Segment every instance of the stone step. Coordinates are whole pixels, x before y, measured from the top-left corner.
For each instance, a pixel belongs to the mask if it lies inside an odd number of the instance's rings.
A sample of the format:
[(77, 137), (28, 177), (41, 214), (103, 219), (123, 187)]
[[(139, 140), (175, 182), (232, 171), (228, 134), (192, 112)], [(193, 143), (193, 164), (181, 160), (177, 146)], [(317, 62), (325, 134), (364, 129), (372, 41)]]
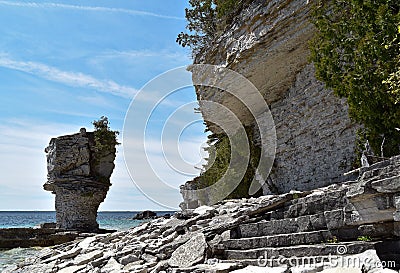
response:
[[(288, 218), (296, 218), (309, 215), (318, 214), (327, 211), (342, 208), (347, 205), (346, 194), (348, 187), (352, 184), (356, 182), (354, 181), (345, 183), (336, 184), (328, 186), (329, 190), (324, 189), (324, 191), (320, 190), (321, 191), (316, 190), (305, 196), (301, 196), (305, 193), (300, 193), (298, 198), (295, 198), (285, 203), (284, 206), (268, 212), (264, 214), (264, 219), (271, 220), (278, 220)], [(293, 193), (294, 197), (297, 195)]]
[(360, 178), (361, 176), (363, 180), (368, 181), (373, 181), (390, 178), (391, 177), (395, 177), (400, 175), (400, 157), (393, 157), (388, 161), (380, 162), (371, 166), (367, 168), (362, 169), (360, 173)]
[(285, 209), (284, 218), (297, 218), (302, 216), (318, 214), (325, 211), (336, 210), (342, 208), (346, 206), (348, 202), (346, 198), (346, 189), (337, 190), (326, 192), (316, 192), (305, 197), (292, 200), (289, 205)]
[(334, 263), (339, 256), (332, 255), (328, 256), (321, 256), (299, 257), (289, 257), (269, 258), (265, 259), (265, 257), (260, 257), (257, 259), (252, 259), (230, 260), (221, 260), (220, 263), (235, 263), (240, 264), (244, 266), (249, 266), (272, 267), (278, 267), (284, 265), (288, 265), (291, 267), (298, 267), (307, 265), (311, 265), (317, 266), (322, 263), (326, 265), (330, 263)]
[(280, 247), (268, 247), (244, 250), (224, 250), (224, 259), (229, 260), (255, 260), (261, 258), (277, 258), (281, 256), (286, 258), (293, 257), (301, 257), (324, 256), (343, 254), (355, 254), (363, 252), (369, 249), (373, 249), (376, 242), (343, 242), (345, 243), (327, 244), (326, 243), (311, 245), (303, 245)]
[(322, 231), (300, 232), (298, 233), (284, 234), (268, 236), (256, 237), (248, 238), (234, 239), (228, 240), (223, 243), (227, 249), (240, 249), (244, 250), (249, 249), (254, 249), (266, 247), (278, 247), (309, 244), (322, 243), (332, 239), (333, 237), (328, 229)]
[(302, 197), (295, 198), (295, 194), (294, 193), (294, 197), (291, 201), (292, 204), (300, 203), (313, 202), (318, 201), (324, 198), (328, 197), (333, 198), (337, 198), (345, 196), (345, 191), (346, 193), (347, 188), (336, 184), (326, 188), (317, 189)]
[(302, 216), (297, 218), (291, 218), (276, 220), (265, 221), (257, 223), (245, 224), (241, 225), (236, 229), (231, 231), (231, 238), (245, 238), (265, 236), (283, 234), (303, 232), (323, 230), (327, 229), (325, 218), (323, 213), (318, 213), (320, 214)]
[(383, 192), (387, 193), (399, 191), (400, 189), (400, 174), (399, 174), (395, 176), (390, 176), (377, 180), (372, 181), (371, 183), (371, 187), (379, 192)]

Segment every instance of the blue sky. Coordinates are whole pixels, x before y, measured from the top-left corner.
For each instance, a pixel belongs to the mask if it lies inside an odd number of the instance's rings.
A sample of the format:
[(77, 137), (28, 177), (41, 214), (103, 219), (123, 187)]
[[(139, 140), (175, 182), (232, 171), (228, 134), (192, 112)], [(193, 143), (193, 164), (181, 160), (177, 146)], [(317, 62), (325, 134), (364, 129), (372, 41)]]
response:
[[(0, 152), (0, 210), (54, 210), (54, 196), (41, 188), (46, 179), (46, 160), (44, 150), (52, 137), (78, 132), (81, 127), (92, 128), (91, 122), (103, 115), (108, 116), (111, 122), (111, 127), (122, 132), (126, 113), (134, 97), (147, 82), (165, 71), (191, 63), (190, 52), (175, 43), (176, 35), (185, 28), (184, 10), (187, 1), (166, 0), (50, 1), (0, 1)], [(200, 147), (204, 141), (203, 128), (199, 115), (193, 114), (195, 95), (192, 88), (183, 88), (169, 98), (170, 103), (160, 107), (149, 120), (148, 143), (154, 143), (153, 148), (160, 144), (160, 135), (166, 122), (165, 118), (186, 103), (190, 103), (185, 111), (177, 111), (177, 116), (198, 120), (190, 126), (185, 125), (180, 129), (179, 154), (173, 153), (171, 157), (173, 162), (179, 156), (184, 162), (197, 165), (203, 156)], [(105, 201), (101, 206), (100, 210), (126, 210), (165, 209), (147, 199), (134, 185), (125, 166), (123, 155), (123, 145), (120, 145), (116, 162), (117, 166), (112, 177), (112, 186)], [(167, 192), (158, 192), (155, 187), (152, 194), (162, 196), (178, 206), (180, 199), (176, 188), (198, 172), (195, 168), (187, 175), (169, 170), (162, 157), (162, 151), (152, 149), (154, 156), (151, 163), (172, 186)], [(152, 184), (151, 178), (143, 174), (141, 183)]]

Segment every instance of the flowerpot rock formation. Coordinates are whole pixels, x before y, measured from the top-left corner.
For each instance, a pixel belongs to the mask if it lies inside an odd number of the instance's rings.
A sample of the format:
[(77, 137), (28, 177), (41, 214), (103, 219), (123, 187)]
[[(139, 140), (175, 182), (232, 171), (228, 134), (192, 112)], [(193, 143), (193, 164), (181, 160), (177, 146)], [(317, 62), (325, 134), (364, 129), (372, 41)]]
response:
[(92, 232), (98, 230), (99, 226), (96, 220), (98, 207), (104, 200), (111, 184), (110, 177), (115, 166), (114, 162), (116, 155), (116, 151), (115, 146), (108, 149), (99, 151), (96, 147), (94, 132), (87, 132), (83, 127), (78, 134), (66, 135), (51, 139), (49, 146), (45, 150), (47, 157), (48, 180), (44, 185), (44, 189), (51, 192), (56, 195), (55, 202), (57, 228), (69, 230), (76, 230)]

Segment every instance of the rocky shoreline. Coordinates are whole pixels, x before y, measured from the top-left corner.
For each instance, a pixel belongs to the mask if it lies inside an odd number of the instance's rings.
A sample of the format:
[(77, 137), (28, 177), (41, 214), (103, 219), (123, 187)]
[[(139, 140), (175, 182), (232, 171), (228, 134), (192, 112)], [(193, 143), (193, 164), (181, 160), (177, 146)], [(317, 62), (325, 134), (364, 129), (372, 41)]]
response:
[(8, 228), (4, 229), (0, 229), (0, 249), (9, 249), (21, 247), (21, 248), (36, 247), (43, 247), (52, 246), (64, 243), (75, 240), (79, 236), (79, 232), (67, 231), (62, 231), (51, 228)]
[[(400, 240), (399, 236), (400, 204), (400, 156), (360, 170), (359, 179), (309, 191), (295, 192), (278, 195), (271, 195), (255, 198), (223, 201), (213, 206), (203, 206), (193, 210), (185, 210), (178, 212), (169, 219), (162, 218), (156, 219), (129, 230), (107, 234), (102, 234), (66, 243), (55, 247), (43, 249), (39, 255), (20, 264), (12, 266), (2, 272), (28, 273), (43, 272), (134, 272), (138, 273), (157, 272), (320, 272), (395, 272), (400, 269)], [(343, 261), (357, 261), (357, 264), (347, 265)], [(382, 269), (382, 265), (386, 265), (387, 269)]]
[(47, 247), (51, 246), (58, 245), (76, 240), (80, 238), (84, 238), (94, 236), (97, 234), (102, 234), (115, 232), (117, 230), (112, 230), (98, 229), (96, 233), (84, 233), (79, 231), (67, 230), (52, 228), (41, 227), (39, 228), (8, 228), (0, 229), (0, 249), (24, 248), (35, 247)]

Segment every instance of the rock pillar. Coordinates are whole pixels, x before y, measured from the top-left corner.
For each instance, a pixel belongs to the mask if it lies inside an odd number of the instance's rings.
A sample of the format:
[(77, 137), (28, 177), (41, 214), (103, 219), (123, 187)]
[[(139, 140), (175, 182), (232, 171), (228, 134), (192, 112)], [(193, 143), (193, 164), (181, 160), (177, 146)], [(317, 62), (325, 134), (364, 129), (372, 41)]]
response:
[(103, 146), (101, 152), (97, 150), (93, 132), (88, 132), (83, 128), (79, 133), (71, 135), (62, 136), (51, 139), (49, 146), (45, 150), (47, 157), (48, 180), (44, 185), (44, 189), (51, 192), (56, 195), (55, 202), (57, 228), (71, 230), (90, 231), (94, 231), (98, 230), (99, 226), (96, 220), (98, 207), (104, 200), (111, 184), (110, 177), (115, 166), (114, 161), (116, 153), (115, 147), (111, 147), (106, 152)]

